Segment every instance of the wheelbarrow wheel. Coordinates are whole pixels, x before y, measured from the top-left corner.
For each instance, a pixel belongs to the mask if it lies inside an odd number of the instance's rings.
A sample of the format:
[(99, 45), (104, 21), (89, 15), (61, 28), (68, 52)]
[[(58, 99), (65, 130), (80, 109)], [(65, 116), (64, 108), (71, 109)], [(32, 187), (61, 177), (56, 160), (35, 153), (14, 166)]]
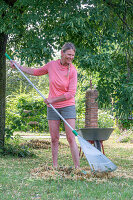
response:
[(94, 141), (94, 145), (100, 152), (101, 150), (101, 144), (99, 140), (95, 140), (97, 141)]

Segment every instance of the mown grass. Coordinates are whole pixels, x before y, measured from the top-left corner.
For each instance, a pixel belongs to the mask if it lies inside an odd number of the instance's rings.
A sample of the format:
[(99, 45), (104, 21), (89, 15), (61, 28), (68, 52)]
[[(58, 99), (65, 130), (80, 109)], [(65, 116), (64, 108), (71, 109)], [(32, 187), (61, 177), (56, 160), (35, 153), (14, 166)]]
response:
[[(132, 144), (128, 143), (120, 143), (116, 142), (116, 139), (113, 135), (109, 140), (104, 142), (104, 145), (106, 156), (112, 160), (119, 168), (109, 176), (101, 177), (91, 176), (88, 178), (82, 180), (78, 179), (77, 180), (73, 179), (65, 178), (61, 176), (56, 176), (54, 179), (49, 176), (46, 180), (45, 177), (37, 176), (33, 176), (32, 170), (41, 166), (46, 165), (52, 166), (51, 155), (51, 148), (45, 149), (35, 149), (33, 150), (37, 157), (25, 158), (20, 158), (9, 156), (1, 156), (0, 161), (0, 200), (30, 200), (34, 199), (47, 200), (52, 200), (56, 199), (65, 200), (113, 200), (124, 200), (133, 199), (133, 172), (132, 174), (133, 160), (132, 153), (133, 151)], [(67, 144), (66, 139), (60, 139), (61, 143), (66, 145), (61, 145), (59, 151), (59, 166), (73, 166), (72, 160), (69, 147)], [(80, 161), (81, 169), (84, 167), (89, 168), (89, 165), (84, 156)]]

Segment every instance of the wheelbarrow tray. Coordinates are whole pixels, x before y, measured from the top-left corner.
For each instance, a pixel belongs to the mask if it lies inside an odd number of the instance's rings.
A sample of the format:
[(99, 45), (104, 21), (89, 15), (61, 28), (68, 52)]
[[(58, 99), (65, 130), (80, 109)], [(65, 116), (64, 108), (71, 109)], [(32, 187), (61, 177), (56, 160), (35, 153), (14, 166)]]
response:
[(97, 140), (101, 141), (108, 140), (108, 139), (113, 131), (115, 129), (111, 128), (82, 128), (77, 130), (78, 134), (86, 140), (91, 140), (89, 141), (93, 140), (91, 141)]

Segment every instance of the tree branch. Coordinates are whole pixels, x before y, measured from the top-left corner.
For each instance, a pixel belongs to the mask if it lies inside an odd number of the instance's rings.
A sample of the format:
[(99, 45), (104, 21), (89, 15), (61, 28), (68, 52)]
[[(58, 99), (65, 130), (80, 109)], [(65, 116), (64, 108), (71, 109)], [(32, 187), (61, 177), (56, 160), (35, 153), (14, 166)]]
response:
[(129, 30), (133, 32), (133, 28), (132, 30), (127, 23), (126, 23), (124, 19), (122, 19), (118, 13), (116, 13), (119, 18), (126, 26)]
[[(110, 1), (103, 0), (106, 4), (114, 10), (114, 9), (119, 7), (119, 5), (115, 4)], [(125, 24), (128, 29), (129, 30), (133, 32), (133, 29), (129, 27), (129, 26), (126, 22), (126, 21), (122, 19), (120, 15), (116, 12), (116, 13), (119, 18), (124, 24), (124, 26)], [(128, 2), (128, 6), (130, 2), (131, 4), (133, 3), (127, 0), (125, 1)]]
[(12, 6), (13, 8), (13, 6), (17, 0), (4, 0), (4, 2), (10, 6)]

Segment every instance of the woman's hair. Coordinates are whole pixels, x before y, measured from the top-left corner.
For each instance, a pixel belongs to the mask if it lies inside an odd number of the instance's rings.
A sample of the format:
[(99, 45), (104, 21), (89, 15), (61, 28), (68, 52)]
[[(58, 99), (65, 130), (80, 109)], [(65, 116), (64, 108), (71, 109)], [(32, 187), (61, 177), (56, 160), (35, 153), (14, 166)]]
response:
[(76, 51), (76, 49), (73, 43), (67, 42), (69, 43), (65, 43), (62, 48), (63, 53), (67, 52), (65, 51), (72, 49), (75, 53)]

